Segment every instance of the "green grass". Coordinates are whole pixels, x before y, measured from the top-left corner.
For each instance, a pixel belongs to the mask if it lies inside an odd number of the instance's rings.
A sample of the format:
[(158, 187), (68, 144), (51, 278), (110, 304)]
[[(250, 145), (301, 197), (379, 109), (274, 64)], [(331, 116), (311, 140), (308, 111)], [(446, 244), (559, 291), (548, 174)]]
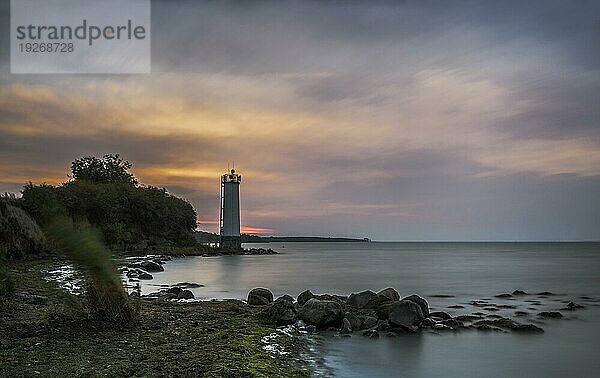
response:
[(135, 320), (139, 312), (139, 305), (130, 300), (122, 285), (121, 280), (115, 265), (111, 258), (111, 253), (102, 242), (99, 233), (92, 228), (84, 224), (75, 225), (68, 218), (57, 218), (45, 227), (45, 231), (51, 240), (62, 249), (69, 260), (83, 273), (86, 280), (86, 290), (87, 308), (92, 316), (97, 319), (122, 323), (127, 323)]
[(4, 266), (0, 266), (0, 304), (8, 297), (14, 294), (14, 282), (8, 271)]

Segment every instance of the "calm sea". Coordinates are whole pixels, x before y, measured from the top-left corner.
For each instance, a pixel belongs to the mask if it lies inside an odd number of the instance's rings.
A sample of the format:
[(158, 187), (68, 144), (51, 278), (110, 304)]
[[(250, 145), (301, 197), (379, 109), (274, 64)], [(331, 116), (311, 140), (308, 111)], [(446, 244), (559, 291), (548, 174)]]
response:
[[(403, 296), (416, 293), (428, 299), (431, 307), (457, 315), (481, 310), (468, 305), (468, 301), (485, 298), (495, 303), (505, 303), (494, 295), (519, 289), (531, 293), (549, 291), (559, 295), (542, 298), (533, 295), (509, 302), (518, 309), (502, 309), (498, 314), (511, 317), (515, 310), (527, 311), (532, 315), (519, 321), (536, 323), (546, 331), (539, 335), (521, 335), (509, 333), (486, 333), (471, 331), (438, 335), (426, 334), (371, 340), (355, 334), (351, 339), (324, 338), (324, 360), (329, 372), (335, 376), (356, 377), (597, 377), (600, 370), (599, 352), (600, 344), (600, 280), (600, 243), (285, 243), (269, 244), (281, 255), (257, 256), (193, 257), (173, 260), (165, 266), (165, 271), (155, 274), (154, 280), (144, 282), (143, 293), (157, 291), (156, 285), (187, 281), (206, 285), (193, 291), (198, 298), (244, 298), (253, 287), (267, 287), (276, 295), (289, 294), (295, 296), (305, 289), (318, 293), (346, 294), (367, 289), (376, 291), (388, 287), (395, 287)], [(574, 312), (562, 312), (568, 319), (540, 321), (535, 315), (539, 311), (560, 309), (567, 299), (586, 305), (585, 309)], [(447, 309), (447, 305), (463, 304), (463, 309)], [(440, 294), (455, 296), (451, 298), (431, 297)], [(524, 300), (541, 300), (539, 305)]]

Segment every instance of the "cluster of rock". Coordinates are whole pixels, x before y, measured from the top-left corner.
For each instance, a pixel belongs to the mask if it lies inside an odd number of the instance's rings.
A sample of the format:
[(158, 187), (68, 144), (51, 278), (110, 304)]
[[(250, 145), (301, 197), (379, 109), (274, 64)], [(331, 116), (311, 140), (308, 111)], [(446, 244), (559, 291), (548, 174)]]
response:
[(144, 259), (142, 259), (128, 263), (125, 267), (120, 268), (120, 273), (124, 273), (130, 281), (139, 280), (149, 280), (154, 278), (151, 273), (164, 271), (163, 263), (172, 259), (168, 256), (155, 256)]
[(144, 298), (152, 300), (170, 301), (179, 300), (188, 300), (195, 299), (194, 293), (189, 288), (196, 288), (204, 286), (194, 283), (182, 282), (156, 292), (151, 293), (143, 296)]
[(511, 319), (499, 317), (490, 319), (472, 315), (462, 315), (454, 317), (442, 311), (430, 312), (428, 301), (417, 295), (402, 297), (394, 288), (388, 288), (376, 293), (370, 290), (354, 293), (347, 297), (327, 294), (316, 295), (307, 289), (294, 300), (290, 295), (285, 295), (274, 300), (272, 292), (264, 288), (255, 288), (249, 292), (247, 301), (249, 305), (265, 306), (257, 315), (266, 324), (281, 326), (293, 324), (299, 321), (305, 325), (308, 331), (324, 330), (335, 331), (340, 335), (348, 335), (359, 330), (364, 335), (371, 338), (378, 338), (382, 333), (388, 336), (395, 336), (400, 333), (417, 332), (424, 330), (439, 331), (455, 331), (465, 327), (484, 331), (496, 330), (501, 331), (509, 330), (519, 332), (544, 332), (534, 324), (521, 324)]

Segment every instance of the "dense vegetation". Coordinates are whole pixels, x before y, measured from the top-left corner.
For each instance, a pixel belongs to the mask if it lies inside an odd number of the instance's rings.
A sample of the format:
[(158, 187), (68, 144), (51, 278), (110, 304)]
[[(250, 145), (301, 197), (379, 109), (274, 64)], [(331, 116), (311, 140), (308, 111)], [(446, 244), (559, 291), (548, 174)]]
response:
[(132, 165), (117, 155), (107, 155), (101, 158), (89, 156), (74, 161), (71, 166), (71, 180), (57, 186), (45, 184), (37, 185), (30, 183), (24, 187), (21, 206), (42, 225), (57, 216), (67, 216), (77, 222), (89, 223), (100, 231), (105, 242), (113, 248), (127, 250), (141, 243), (181, 246), (190, 245), (194, 242), (192, 237), (196, 222), (196, 213), (189, 203), (168, 193), (165, 189), (140, 185), (135, 177), (129, 171)]
[(0, 260), (5, 258), (10, 259), (16, 259), (46, 251), (48, 248), (46, 240), (42, 231), (36, 222), (22, 209), (16, 206), (18, 200), (14, 197), (8, 196), (2, 196), (0, 199)]

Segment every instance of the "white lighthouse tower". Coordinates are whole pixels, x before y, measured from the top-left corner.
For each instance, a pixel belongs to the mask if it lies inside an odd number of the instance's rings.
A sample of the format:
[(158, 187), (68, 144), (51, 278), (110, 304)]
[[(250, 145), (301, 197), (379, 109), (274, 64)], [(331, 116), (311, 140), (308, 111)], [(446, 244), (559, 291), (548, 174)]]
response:
[(240, 191), (241, 175), (235, 172), (235, 169), (231, 169), (229, 172), (221, 176), (221, 195), (220, 218), (220, 245), (222, 248), (237, 249), (241, 249), (240, 216), (240, 199), (239, 195)]

